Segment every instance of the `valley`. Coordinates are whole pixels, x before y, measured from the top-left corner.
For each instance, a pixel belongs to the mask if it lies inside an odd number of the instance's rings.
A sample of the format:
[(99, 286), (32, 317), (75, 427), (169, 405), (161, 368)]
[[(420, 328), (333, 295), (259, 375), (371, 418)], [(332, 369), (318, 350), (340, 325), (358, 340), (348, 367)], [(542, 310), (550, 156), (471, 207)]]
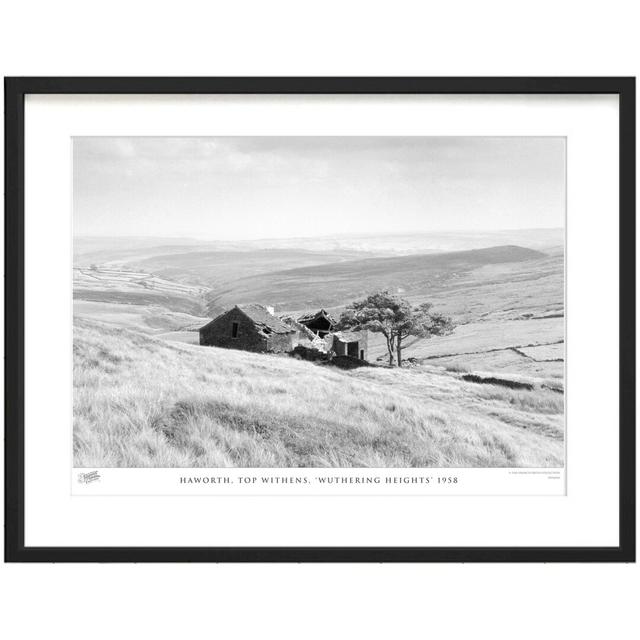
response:
[[(423, 364), (470, 371), (492, 371), (563, 379), (564, 367), (564, 258), (562, 245), (544, 246), (543, 241), (559, 241), (560, 235), (530, 233), (533, 248), (514, 245), (475, 248), (485, 237), (458, 240), (457, 251), (415, 253), (422, 247), (435, 245), (409, 238), (397, 238), (397, 255), (390, 255), (388, 238), (301, 240), (295, 249), (290, 241), (206, 244), (177, 240), (160, 242), (137, 240), (128, 243), (79, 242), (74, 277), (74, 312), (77, 316), (157, 335), (167, 340), (197, 344), (198, 336), (194, 330), (222, 311), (236, 304), (258, 303), (275, 307), (277, 313), (294, 315), (323, 307), (338, 317), (345, 305), (375, 290), (388, 289), (415, 304), (431, 301), (435, 309), (452, 317), (458, 326), (452, 336), (406, 340), (404, 356), (412, 366)], [(371, 361), (383, 363), (387, 355), (383, 337), (371, 333), (369, 353)], [(439, 237), (437, 246), (452, 246), (454, 240)], [(502, 240), (523, 240), (522, 236), (501, 233)], [(93, 262), (102, 256), (104, 263)]]

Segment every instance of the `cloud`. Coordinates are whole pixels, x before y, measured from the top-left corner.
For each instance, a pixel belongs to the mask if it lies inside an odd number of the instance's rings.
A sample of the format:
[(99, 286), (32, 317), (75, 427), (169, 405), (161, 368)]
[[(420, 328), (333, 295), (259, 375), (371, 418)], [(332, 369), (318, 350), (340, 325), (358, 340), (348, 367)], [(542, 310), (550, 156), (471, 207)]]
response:
[(352, 137), (166, 137), (92, 138), (74, 138), (74, 224), (88, 232), (111, 228), (111, 234), (166, 235), (219, 234), (235, 238), (267, 226), (272, 235), (301, 235), (328, 231), (331, 225), (356, 229), (396, 227), (420, 229), (525, 227), (562, 225), (564, 213), (564, 140), (560, 138)]

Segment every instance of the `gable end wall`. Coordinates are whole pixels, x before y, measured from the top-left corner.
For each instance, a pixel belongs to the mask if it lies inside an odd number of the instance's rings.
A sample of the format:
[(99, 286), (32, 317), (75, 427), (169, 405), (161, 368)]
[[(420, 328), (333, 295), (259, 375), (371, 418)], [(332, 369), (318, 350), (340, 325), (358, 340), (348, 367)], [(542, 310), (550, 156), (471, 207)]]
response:
[[(247, 316), (238, 309), (234, 308), (200, 330), (200, 344), (202, 345), (261, 352), (268, 350), (267, 338), (259, 333), (254, 324)], [(232, 338), (232, 322), (238, 322), (238, 334), (236, 338)]]

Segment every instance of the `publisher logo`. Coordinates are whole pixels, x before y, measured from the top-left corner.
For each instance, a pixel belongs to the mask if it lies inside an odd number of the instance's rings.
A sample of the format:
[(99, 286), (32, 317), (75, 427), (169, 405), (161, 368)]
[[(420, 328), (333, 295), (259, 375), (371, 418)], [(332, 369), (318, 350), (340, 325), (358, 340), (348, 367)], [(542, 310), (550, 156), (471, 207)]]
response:
[(78, 476), (78, 482), (82, 484), (88, 484), (100, 480), (100, 475), (98, 471), (94, 471), (81, 473)]

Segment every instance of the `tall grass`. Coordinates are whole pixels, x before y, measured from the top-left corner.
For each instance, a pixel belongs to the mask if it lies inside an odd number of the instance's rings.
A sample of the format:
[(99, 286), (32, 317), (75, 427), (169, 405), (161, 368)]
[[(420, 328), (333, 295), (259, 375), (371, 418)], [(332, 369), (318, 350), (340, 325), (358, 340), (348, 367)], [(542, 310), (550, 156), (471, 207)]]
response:
[(81, 467), (454, 467), (561, 466), (563, 459), (561, 399), (552, 405), (549, 398), (532, 391), (529, 398), (501, 388), (498, 392), (461, 381), (451, 374), (414, 370), (364, 369), (350, 373), (282, 357), (164, 342), (148, 336), (76, 319), (74, 343), (74, 463)]

